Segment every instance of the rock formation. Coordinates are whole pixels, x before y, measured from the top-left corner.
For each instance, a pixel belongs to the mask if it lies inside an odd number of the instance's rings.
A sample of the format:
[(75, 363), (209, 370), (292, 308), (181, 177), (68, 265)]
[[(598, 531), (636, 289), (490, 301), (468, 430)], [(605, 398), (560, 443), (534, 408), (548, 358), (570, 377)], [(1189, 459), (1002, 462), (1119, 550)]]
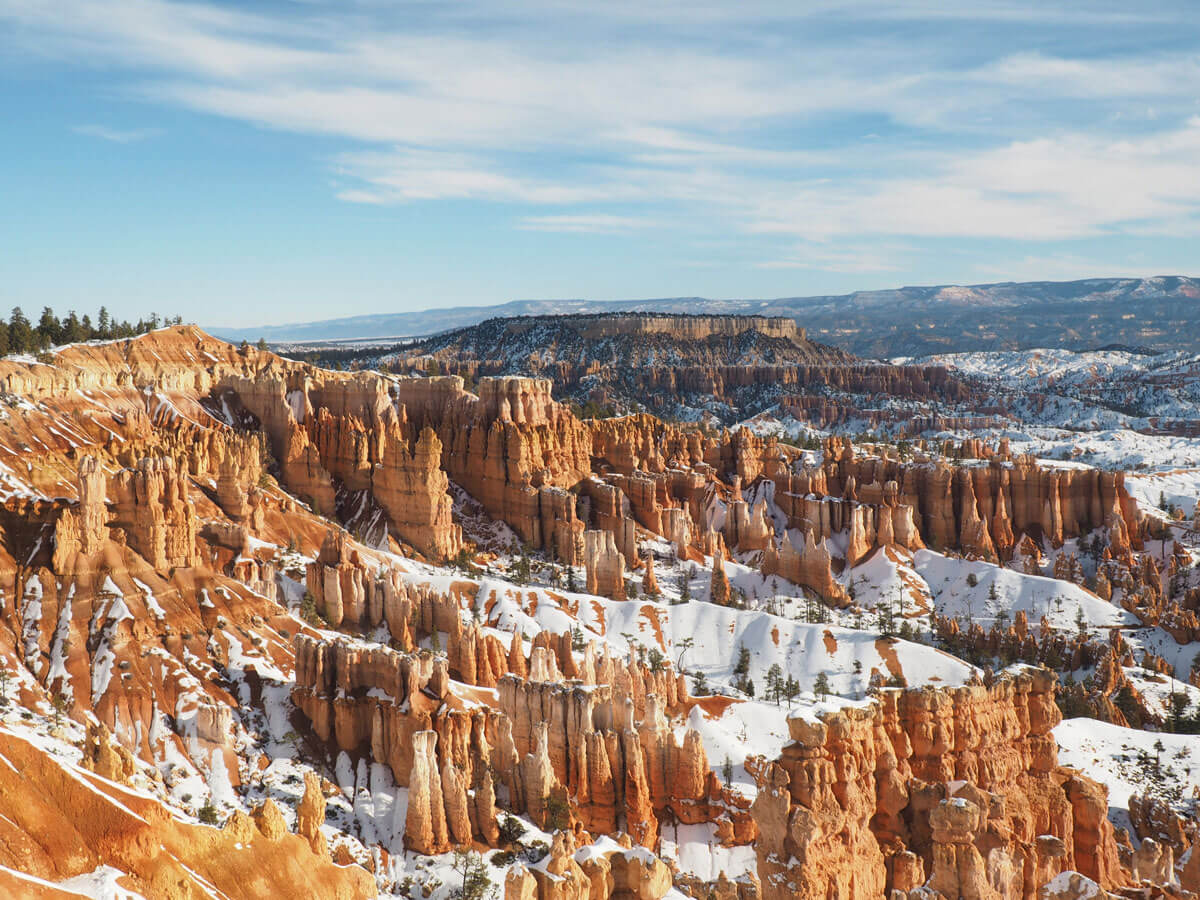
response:
[[(1112, 888), (1123, 883), (1110, 824), (1095, 815), (1094, 797), (1103, 797), (1102, 787), (1059, 769), (1051, 729), (1059, 718), (1051, 676), (1043, 670), (1030, 670), (992, 684), (951, 689), (885, 690), (868, 709), (848, 708), (816, 720), (789, 719), (792, 740), (779, 759), (764, 766), (752, 813), (758, 828), (759, 873), (765, 898), (825, 896), (835, 890), (846, 896), (879, 896), (898, 889), (910, 896), (1036, 897), (1037, 888), (1061, 871), (1074, 868)], [(1063, 783), (1072, 779), (1077, 786), (1064, 790)]]

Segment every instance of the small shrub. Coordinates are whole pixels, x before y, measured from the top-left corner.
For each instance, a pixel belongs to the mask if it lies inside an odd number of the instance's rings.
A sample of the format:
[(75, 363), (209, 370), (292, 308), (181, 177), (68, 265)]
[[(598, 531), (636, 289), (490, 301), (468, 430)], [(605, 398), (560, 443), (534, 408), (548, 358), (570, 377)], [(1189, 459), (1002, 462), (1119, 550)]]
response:
[(215, 826), (219, 824), (219, 815), (217, 809), (209, 799), (200, 809), (197, 814), (199, 821), (207, 825)]
[(500, 821), (499, 830), (499, 834), (501, 841), (505, 844), (517, 844), (526, 832), (526, 827), (519, 819), (512, 815), (506, 813)]

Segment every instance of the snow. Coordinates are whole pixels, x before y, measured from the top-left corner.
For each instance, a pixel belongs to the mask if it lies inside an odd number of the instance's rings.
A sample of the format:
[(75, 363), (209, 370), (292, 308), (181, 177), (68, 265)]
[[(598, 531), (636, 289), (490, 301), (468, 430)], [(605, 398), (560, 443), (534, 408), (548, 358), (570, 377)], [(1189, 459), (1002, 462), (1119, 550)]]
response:
[(232, 806), (238, 806), (238, 799), (231, 783), (222, 748), (216, 747), (211, 752), (209, 769), (207, 781), (213, 802), (226, 804)]
[(662, 852), (664, 858), (677, 862), (681, 873), (694, 875), (706, 881), (715, 880), (722, 871), (730, 880), (758, 870), (754, 846), (724, 847), (716, 837), (714, 825), (706, 823), (698, 825), (677, 825), (673, 830), (673, 839), (667, 839), (668, 830), (664, 829)]
[(42, 614), (42, 585), (36, 577), (30, 577), (26, 583), (22, 620), (25, 657), (34, 675), (40, 675), (42, 666), (39, 647), (41, 618)]
[[(1182, 812), (1200, 789), (1200, 736), (1146, 732), (1089, 719), (1077, 718), (1062, 721), (1053, 731), (1059, 748), (1059, 763), (1077, 769), (1108, 786), (1110, 817), (1117, 826), (1130, 828), (1129, 799), (1132, 794), (1149, 792), (1171, 802)], [(1160, 741), (1163, 749), (1157, 752), (1154, 745)]]
[(134, 585), (143, 592), (143, 602), (152, 615), (159, 619), (165, 619), (166, 615), (164, 611), (150, 587), (136, 578), (133, 578)]
[(1190, 519), (1194, 514), (1200, 491), (1200, 468), (1186, 469), (1172, 469), (1152, 474), (1131, 474), (1125, 478), (1126, 489), (1142, 510), (1161, 516), (1167, 515), (1159, 506), (1160, 499), (1182, 510), (1185, 516)]
[(110, 686), (115, 659), (115, 655), (111, 649), (107, 635), (102, 638), (99, 646), (92, 660), (91, 677), (91, 694), (93, 707), (107, 691)]
[(118, 880), (126, 874), (110, 866), (102, 865), (92, 872), (71, 878), (57, 884), (58, 889), (71, 891), (96, 900), (141, 900), (141, 895), (118, 884)]
[[(981, 561), (955, 560), (925, 549), (914, 553), (915, 569), (931, 588), (938, 613), (952, 618), (961, 616), (989, 628), (1001, 612), (1006, 613), (1010, 625), (1019, 611), (1025, 612), (1031, 627), (1035, 627), (1044, 615), (1055, 629), (1067, 631), (1077, 628), (1077, 617), (1080, 612), (1089, 628), (1103, 628), (1138, 624), (1137, 618), (1131, 613), (1101, 599), (1078, 585), (1048, 577), (1027, 574)], [(967, 580), (973, 574), (977, 582), (973, 588)], [(995, 599), (989, 596), (994, 585)]]
[(1102, 897), (1106, 894), (1101, 887), (1094, 881), (1076, 872), (1070, 870), (1059, 873), (1040, 890), (1045, 895), (1054, 896), (1059, 895), (1070, 896), (1078, 900), (1088, 900)]

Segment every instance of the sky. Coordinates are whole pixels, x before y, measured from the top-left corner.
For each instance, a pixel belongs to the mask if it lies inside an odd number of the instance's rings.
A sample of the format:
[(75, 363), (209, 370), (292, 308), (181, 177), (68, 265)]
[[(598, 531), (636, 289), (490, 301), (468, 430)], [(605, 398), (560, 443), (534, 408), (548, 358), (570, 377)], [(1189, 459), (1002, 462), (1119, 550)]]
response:
[(0, 308), (109, 310), (133, 320), (151, 311), (212, 325), (247, 326), (524, 299), (803, 296), (907, 285), (1200, 273), (1200, 3), (991, 0), (658, 2), (293, 0), (0, 0)]

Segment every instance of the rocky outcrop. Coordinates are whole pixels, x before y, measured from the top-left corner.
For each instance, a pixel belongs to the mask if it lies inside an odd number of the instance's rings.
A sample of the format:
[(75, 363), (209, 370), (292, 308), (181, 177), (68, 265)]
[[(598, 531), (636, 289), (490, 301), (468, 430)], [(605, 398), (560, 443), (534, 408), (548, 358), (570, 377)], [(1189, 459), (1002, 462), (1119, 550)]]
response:
[(408, 781), (409, 795), (404, 832), (404, 846), (408, 849), (426, 855), (440, 854), (450, 849), (451, 845), (436, 752), (437, 733), (427, 730), (414, 733), (412, 737), (412, 764)]
[(588, 593), (596, 594), (618, 600), (625, 600), (625, 557), (618, 551), (612, 531), (591, 530), (583, 533), (584, 543), (583, 562), (586, 573), (586, 589)]
[[(427, 854), (475, 838), (496, 841), (495, 809), (498, 798), (512, 811), (525, 813), (543, 827), (565, 828), (573, 820), (593, 834), (629, 833), (643, 846), (656, 846), (663, 817), (690, 824), (715, 821), (724, 839), (744, 843), (754, 835), (745, 800), (722, 787), (709, 766), (699, 734), (689, 729), (679, 741), (666, 718), (686, 712), (688, 699), (682, 679), (667, 667), (658, 671), (617, 659), (588, 646), (580, 663), (572, 658), (568, 634), (564, 647), (551, 648), (543, 633), (532, 648), (528, 679), (514, 674), (501, 674), (496, 709), (459, 710), (449, 706), (446, 660), (342, 641), (319, 641), (302, 635), (296, 639), (296, 686), (292, 697), (319, 739), (348, 752), (368, 751), (373, 759), (390, 766), (398, 783), (408, 785), (410, 798), (404, 829), (406, 846)], [(568, 684), (560, 673), (559, 655), (579, 680)]]
[(792, 742), (759, 776), (759, 794), (751, 810), (758, 829), (759, 872), (765, 897), (879, 896), (895, 889), (920, 896), (1035, 897), (1038, 889), (1061, 870), (1084, 867), (1110, 888), (1122, 883), (1112, 833), (1095, 816), (1096, 797), (1103, 798), (1103, 788), (1058, 769), (1052, 728), (1059, 718), (1051, 675), (1037, 669), (992, 684), (951, 689), (884, 690), (868, 709), (848, 708), (816, 720), (790, 719)]
[[(303, 883), (313, 893), (332, 898), (375, 897), (377, 888), (369, 872), (357, 866), (340, 867), (315, 854), (304, 839), (280, 829), (279, 809), (261, 809), (257, 820), (238, 812), (221, 829), (188, 823), (176, 813), (143, 793), (75, 768), (8, 731), (0, 741), (0, 789), (7, 801), (0, 830), (0, 862), (8, 873), (14, 870), (51, 883), (85, 875), (106, 864), (122, 871), (121, 886), (145, 896), (200, 896), (217, 891), (228, 896), (284, 896)], [(8, 896), (27, 896), (30, 880), (9, 888)]]
[(128, 469), (117, 473), (112, 482), (112, 498), (115, 515), (108, 526), (123, 528), (130, 545), (159, 572), (173, 567), (193, 565), (197, 559), (196, 541), (197, 521), (194, 507), (189, 498), (189, 484), (186, 473), (178, 472), (170, 458), (148, 458), (140, 461), (136, 469)]
[(789, 535), (784, 535), (780, 549), (769, 547), (763, 556), (762, 571), (764, 575), (778, 575), (796, 584), (813, 590), (824, 600), (836, 606), (848, 605), (849, 597), (834, 577), (832, 569), (832, 557), (824, 543), (818, 544), (812, 531), (805, 531), (803, 545), (799, 548), (794, 546)]

